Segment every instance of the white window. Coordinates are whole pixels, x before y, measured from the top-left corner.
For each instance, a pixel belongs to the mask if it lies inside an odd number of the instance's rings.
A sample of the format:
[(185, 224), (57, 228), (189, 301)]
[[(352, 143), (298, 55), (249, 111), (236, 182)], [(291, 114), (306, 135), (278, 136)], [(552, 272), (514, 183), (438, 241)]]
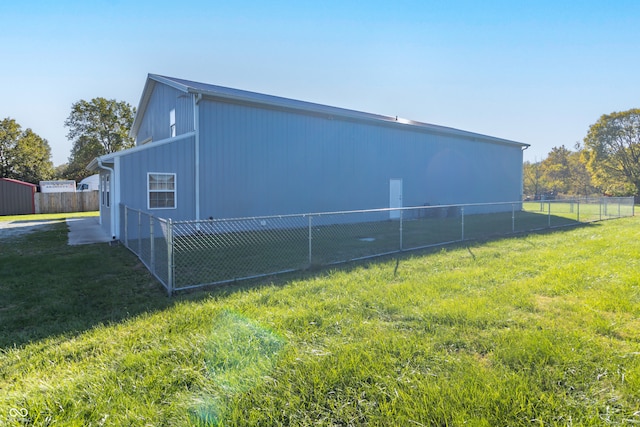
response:
[(100, 189), (101, 205), (104, 206), (105, 204), (105, 176), (103, 175), (101, 175), (100, 184)]
[(175, 109), (172, 109), (170, 112), (170, 137), (175, 137), (176, 135), (176, 126), (175, 113)]
[(101, 201), (102, 205), (106, 207), (110, 207), (110, 174), (106, 174), (101, 176)]
[(110, 174), (107, 174), (106, 177), (106, 207), (110, 207)]
[(148, 173), (148, 209), (176, 208), (176, 174), (172, 173)]

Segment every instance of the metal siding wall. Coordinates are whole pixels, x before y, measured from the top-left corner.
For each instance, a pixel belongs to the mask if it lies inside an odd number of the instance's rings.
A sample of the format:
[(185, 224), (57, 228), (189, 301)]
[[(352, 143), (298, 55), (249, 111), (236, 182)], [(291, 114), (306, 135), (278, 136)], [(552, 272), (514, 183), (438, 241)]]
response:
[(520, 200), (520, 177), (519, 173), (522, 163), (522, 153), (520, 148), (503, 145), (482, 143), (475, 141), (452, 138), (450, 142), (446, 142), (446, 138), (441, 138), (442, 142), (435, 156), (428, 160), (428, 171), (427, 182), (437, 184), (433, 190), (433, 200), (428, 201), (432, 204), (471, 203), (506, 201)]
[(219, 218), (389, 207), (389, 179), (402, 178), (404, 206), (519, 200), (522, 157), (520, 147), (485, 143), (461, 138), (417, 132), (401, 126), (382, 126), (204, 100), (200, 105), (202, 218), (212, 217)]
[(0, 180), (0, 215), (13, 215), (34, 214), (34, 187), (10, 181)]
[[(121, 157), (121, 202), (129, 207), (149, 212), (156, 216), (178, 220), (191, 220), (195, 218), (195, 210), (194, 173), (195, 167), (194, 156), (194, 138), (187, 139), (160, 145)], [(177, 209), (159, 209), (147, 210), (147, 172), (170, 173), (176, 173), (177, 187), (176, 193), (177, 203)]]
[(153, 141), (165, 139), (170, 137), (170, 111), (175, 108), (176, 114), (176, 136), (193, 131), (193, 95), (184, 93), (173, 88), (156, 82), (151, 96), (139, 129), (136, 142), (140, 143), (151, 137)]

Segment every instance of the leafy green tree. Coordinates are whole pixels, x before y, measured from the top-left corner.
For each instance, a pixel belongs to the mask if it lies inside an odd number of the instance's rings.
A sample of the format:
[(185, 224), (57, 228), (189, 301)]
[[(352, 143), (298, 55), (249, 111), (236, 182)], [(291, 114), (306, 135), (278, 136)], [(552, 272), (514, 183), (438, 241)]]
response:
[(579, 143), (574, 146), (577, 151), (571, 151), (564, 146), (554, 147), (544, 160), (535, 163), (525, 162), (523, 168), (524, 191), (527, 196), (538, 196), (547, 193), (563, 194), (571, 196), (582, 195), (586, 196), (599, 191), (592, 185), (590, 174), (586, 168), (582, 148)]
[(602, 115), (596, 123), (590, 126), (588, 133), (584, 140), (585, 149), (584, 158), (588, 169), (591, 173), (593, 182), (601, 188), (606, 194), (615, 195), (640, 195), (640, 109), (633, 109), (623, 112), (616, 112), (606, 115)]
[(542, 193), (542, 187), (540, 162), (536, 162), (532, 163), (526, 160), (523, 165), (523, 190), (524, 194), (528, 197), (534, 197)]
[(102, 155), (133, 147), (134, 141), (129, 135), (136, 109), (126, 102), (106, 99), (99, 97), (89, 101), (81, 100), (73, 104), (70, 115), (65, 121), (65, 126), (69, 128), (67, 138), (73, 142), (69, 163), (66, 174), (69, 179), (79, 180), (91, 174), (85, 168), (91, 160)]
[(593, 185), (591, 175), (586, 166), (586, 161), (584, 155), (584, 148), (578, 143), (576, 143), (575, 147), (577, 151), (570, 153), (568, 160), (570, 171), (570, 194), (577, 195), (588, 196), (601, 192), (598, 188)]
[(555, 193), (568, 194), (570, 186), (571, 170), (569, 164), (570, 151), (564, 146), (558, 147), (553, 147), (547, 158), (542, 161), (540, 166), (542, 173), (542, 180), (547, 191), (551, 191)]
[(6, 118), (0, 122), (0, 171), (1, 177), (17, 179), (22, 181), (34, 183), (49, 179), (53, 176), (53, 165), (51, 161), (51, 150), (47, 141), (36, 134), (30, 129), (22, 131), (21, 127), (14, 119)]
[(15, 148), (15, 175), (17, 179), (27, 182), (36, 183), (42, 180), (47, 180), (52, 178), (54, 173), (53, 163), (51, 161), (51, 150), (47, 141), (36, 134), (30, 129), (26, 129), (18, 140)]
[(54, 170), (53, 179), (66, 179), (66, 174), (68, 167), (68, 163), (65, 163), (54, 167)]
[(0, 178), (13, 178), (13, 173), (15, 150), (18, 138), (20, 137), (21, 129), (15, 120), (10, 118), (4, 118), (0, 123)]

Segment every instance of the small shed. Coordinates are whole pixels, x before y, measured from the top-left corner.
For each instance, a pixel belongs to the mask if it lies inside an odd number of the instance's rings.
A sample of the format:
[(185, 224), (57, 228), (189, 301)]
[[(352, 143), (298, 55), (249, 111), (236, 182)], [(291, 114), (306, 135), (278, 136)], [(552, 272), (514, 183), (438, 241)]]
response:
[(0, 178), (0, 215), (12, 215), (31, 214), (35, 213), (35, 200), (34, 196), (37, 188), (36, 185), (21, 181), (7, 178)]

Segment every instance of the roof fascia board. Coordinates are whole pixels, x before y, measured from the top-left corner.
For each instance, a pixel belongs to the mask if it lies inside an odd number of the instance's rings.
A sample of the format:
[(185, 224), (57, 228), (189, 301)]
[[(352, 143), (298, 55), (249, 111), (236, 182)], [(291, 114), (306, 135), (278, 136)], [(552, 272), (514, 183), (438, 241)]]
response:
[(152, 80), (148, 77), (145, 84), (138, 106), (129, 135), (132, 138), (137, 138), (137, 134), (139, 130), (140, 125), (148, 104), (155, 85), (155, 81)]
[(191, 87), (188, 86), (166, 77), (155, 74), (148, 74), (148, 78), (164, 84), (178, 90), (187, 93)]
[(30, 183), (14, 179), (8, 178), (0, 178), (0, 180), (7, 182), (9, 182), (20, 185), (32, 187), (37, 187), (37, 185)]

